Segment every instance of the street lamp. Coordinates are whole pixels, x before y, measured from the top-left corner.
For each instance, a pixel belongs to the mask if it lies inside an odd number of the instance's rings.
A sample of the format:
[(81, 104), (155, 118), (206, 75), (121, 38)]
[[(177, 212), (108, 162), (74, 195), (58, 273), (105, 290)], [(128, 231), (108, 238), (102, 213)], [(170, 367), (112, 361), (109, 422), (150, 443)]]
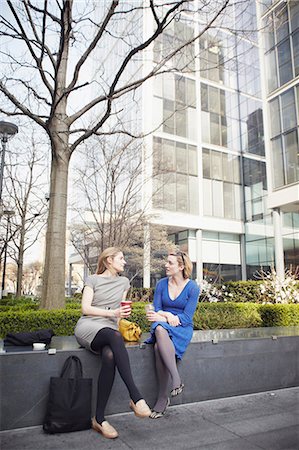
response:
[(0, 299), (2, 299), (4, 290), (5, 290), (5, 284), (6, 268), (7, 252), (9, 236), (10, 226), (10, 218), (15, 215), (15, 211), (11, 210), (4, 210), (3, 213), (7, 218), (6, 235), (4, 245), (4, 257), (3, 264), (2, 279), (1, 288)]
[(0, 217), (2, 216), (3, 212), (2, 194), (3, 182), (5, 159), (6, 145), (7, 141), (15, 135), (18, 131), (18, 127), (14, 124), (10, 122), (2, 121), (0, 121), (0, 136), (2, 147), (1, 163), (0, 174)]

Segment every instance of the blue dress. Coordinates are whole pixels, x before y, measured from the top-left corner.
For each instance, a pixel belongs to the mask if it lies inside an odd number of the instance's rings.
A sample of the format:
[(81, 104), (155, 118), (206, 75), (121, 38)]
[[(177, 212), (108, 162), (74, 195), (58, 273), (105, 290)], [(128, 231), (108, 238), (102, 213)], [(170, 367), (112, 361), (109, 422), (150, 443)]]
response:
[(193, 316), (196, 309), (200, 291), (199, 286), (194, 281), (189, 280), (180, 294), (173, 300), (169, 297), (168, 282), (168, 277), (160, 279), (155, 289), (154, 300), (154, 308), (157, 313), (160, 310), (171, 313), (179, 317), (181, 325), (176, 326), (172, 326), (166, 322), (153, 322), (151, 326), (151, 337), (144, 342), (147, 343), (155, 343), (155, 330), (158, 325), (160, 325), (167, 330), (174, 345), (177, 358), (181, 359), (186, 349), (192, 338), (193, 332)]

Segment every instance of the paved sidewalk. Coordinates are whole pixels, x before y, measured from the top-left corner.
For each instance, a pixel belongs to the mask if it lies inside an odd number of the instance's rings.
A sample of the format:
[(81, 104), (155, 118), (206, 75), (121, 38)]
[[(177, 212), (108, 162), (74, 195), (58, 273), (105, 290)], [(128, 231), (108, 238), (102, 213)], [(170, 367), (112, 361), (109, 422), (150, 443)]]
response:
[(119, 438), (115, 440), (107, 440), (93, 430), (57, 435), (48, 435), (44, 434), (41, 427), (35, 427), (4, 432), (0, 433), (0, 450), (109, 450), (153, 450), (255, 450), (259, 449), (274, 450), (299, 450), (299, 387), (274, 391), (170, 407), (164, 417), (158, 420), (138, 419), (131, 413), (119, 414), (107, 418), (119, 430)]

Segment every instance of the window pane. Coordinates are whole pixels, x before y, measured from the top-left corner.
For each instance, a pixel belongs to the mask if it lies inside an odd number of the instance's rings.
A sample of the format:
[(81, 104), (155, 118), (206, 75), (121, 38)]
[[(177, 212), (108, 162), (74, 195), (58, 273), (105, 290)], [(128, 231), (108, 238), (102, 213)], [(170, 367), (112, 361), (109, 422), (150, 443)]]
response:
[(210, 127), (211, 139), (211, 143), (215, 145), (220, 145), (220, 127), (219, 120), (220, 116), (216, 114), (211, 113), (210, 116)]
[(292, 72), (291, 53), (290, 48), (290, 42), (288, 38), (286, 41), (285, 41), (277, 47), (278, 60), (279, 72), (280, 84), (281, 86), (293, 78)]
[(298, 145), (297, 130), (284, 136), (285, 148), (286, 162), (286, 166), (287, 184), (295, 182), (299, 180), (299, 166)]
[(203, 142), (210, 143), (210, 114), (206, 112), (202, 112), (201, 114), (202, 126), (202, 138)]
[(196, 97), (195, 86), (195, 82), (192, 80), (187, 79), (186, 82), (187, 83), (186, 90), (186, 104), (190, 106), (196, 106)]
[(274, 45), (274, 37), (273, 18), (271, 13), (263, 22), (263, 34), (265, 49), (266, 52), (271, 49)]
[(203, 84), (201, 84), (201, 107), (203, 111), (208, 111), (208, 89), (207, 85)]
[(176, 134), (180, 136), (186, 136), (186, 108), (181, 105), (177, 103), (176, 102), (175, 122), (176, 130)]
[(292, 1), (294, 2), (289, 2), (290, 13), (291, 27), (292, 31), (293, 31), (299, 28), (299, 2), (297, 1)]
[(229, 183), (223, 183), (224, 204), (224, 217), (231, 219), (235, 218), (234, 205), (234, 188), (233, 184)]
[(294, 68), (295, 76), (299, 75), (299, 31), (297, 31), (297, 32), (293, 34), (292, 39), (293, 46), (294, 64)]
[(164, 140), (163, 145), (163, 156), (162, 163), (163, 165), (162, 170), (169, 171), (174, 171), (175, 169), (175, 155), (174, 144), (173, 142), (168, 140)]
[(234, 183), (240, 184), (240, 161), (239, 157), (234, 156), (233, 159), (233, 169), (234, 179)]
[(174, 78), (172, 74), (167, 74), (167, 73), (163, 75), (163, 95), (164, 99), (174, 100), (175, 98), (175, 87)]
[(185, 175), (178, 174), (177, 177), (177, 183), (176, 187), (177, 197), (177, 211), (187, 212), (188, 202), (188, 177)]
[(268, 53), (265, 57), (266, 67), (266, 74), (267, 80), (268, 92), (272, 92), (274, 90), (278, 87), (277, 71), (276, 64), (276, 50), (274, 49)]
[(160, 176), (156, 176), (153, 181), (153, 204), (154, 208), (163, 208), (163, 177), (161, 174)]
[(269, 103), (270, 110), (271, 130), (271, 137), (273, 137), (279, 134), (280, 134), (281, 130), (280, 120), (279, 101), (278, 97), (276, 99), (270, 102)]
[(175, 79), (175, 89), (176, 101), (183, 102), (181, 103), (186, 104), (186, 96), (185, 79), (184, 77), (180, 77), (176, 76)]
[(216, 88), (210, 86), (209, 89), (209, 111), (212, 112), (220, 114), (220, 101), (219, 90)]
[(211, 169), (211, 178), (216, 179), (222, 180), (222, 154), (221, 152), (211, 151), (212, 162)]
[(230, 155), (223, 153), (222, 156), (223, 177), (223, 180), (226, 181), (233, 182), (233, 175), (232, 158)]
[(164, 196), (163, 194), (164, 202), (164, 208), (168, 210), (175, 210), (176, 208), (176, 177), (175, 173), (169, 173), (164, 175), (163, 186), (163, 190)]
[(275, 17), (274, 16), (276, 31), (276, 39), (277, 43), (281, 42), (289, 33), (288, 24), (288, 19), (287, 8), (285, 4), (281, 6), (283, 7), (278, 7), (275, 11), (274, 13)]
[(163, 127), (163, 131), (167, 133), (174, 134), (174, 102), (166, 100), (164, 100), (163, 105), (163, 119), (164, 123)]
[(207, 149), (203, 149), (202, 157), (203, 159), (203, 177), (206, 178), (211, 178), (210, 163), (210, 151)]
[(213, 209), (213, 215), (216, 217), (223, 217), (223, 182), (214, 180), (212, 181)]
[(176, 169), (178, 172), (187, 173), (187, 153), (186, 146), (185, 144), (177, 143), (176, 146)]
[(273, 184), (276, 189), (277, 188), (284, 185), (284, 166), (282, 148), (281, 139), (280, 137), (272, 141), (272, 162)]
[(293, 89), (289, 89), (288, 91), (281, 95), (282, 116), (283, 130), (284, 131), (288, 130), (292, 128), (296, 125), (296, 117), (295, 106), (294, 91)]
[(197, 154), (197, 148), (194, 146), (189, 145), (188, 147), (189, 149), (188, 153), (189, 155), (189, 161), (188, 170), (190, 175), (197, 175), (198, 173)]

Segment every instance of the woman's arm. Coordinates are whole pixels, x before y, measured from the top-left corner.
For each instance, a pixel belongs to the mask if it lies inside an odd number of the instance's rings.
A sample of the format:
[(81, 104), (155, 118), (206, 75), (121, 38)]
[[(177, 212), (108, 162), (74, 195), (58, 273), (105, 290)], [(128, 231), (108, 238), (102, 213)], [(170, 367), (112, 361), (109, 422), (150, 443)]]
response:
[(195, 312), (197, 305), (200, 292), (200, 288), (196, 284), (196, 283), (192, 281), (192, 286), (189, 293), (188, 298), (188, 300), (184, 309), (181, 314), (180, 312), (177, 317), (178, 317), (182, 325), (182, 326), (187, 325), (189, 325), (193, 320), (193, 316)]

